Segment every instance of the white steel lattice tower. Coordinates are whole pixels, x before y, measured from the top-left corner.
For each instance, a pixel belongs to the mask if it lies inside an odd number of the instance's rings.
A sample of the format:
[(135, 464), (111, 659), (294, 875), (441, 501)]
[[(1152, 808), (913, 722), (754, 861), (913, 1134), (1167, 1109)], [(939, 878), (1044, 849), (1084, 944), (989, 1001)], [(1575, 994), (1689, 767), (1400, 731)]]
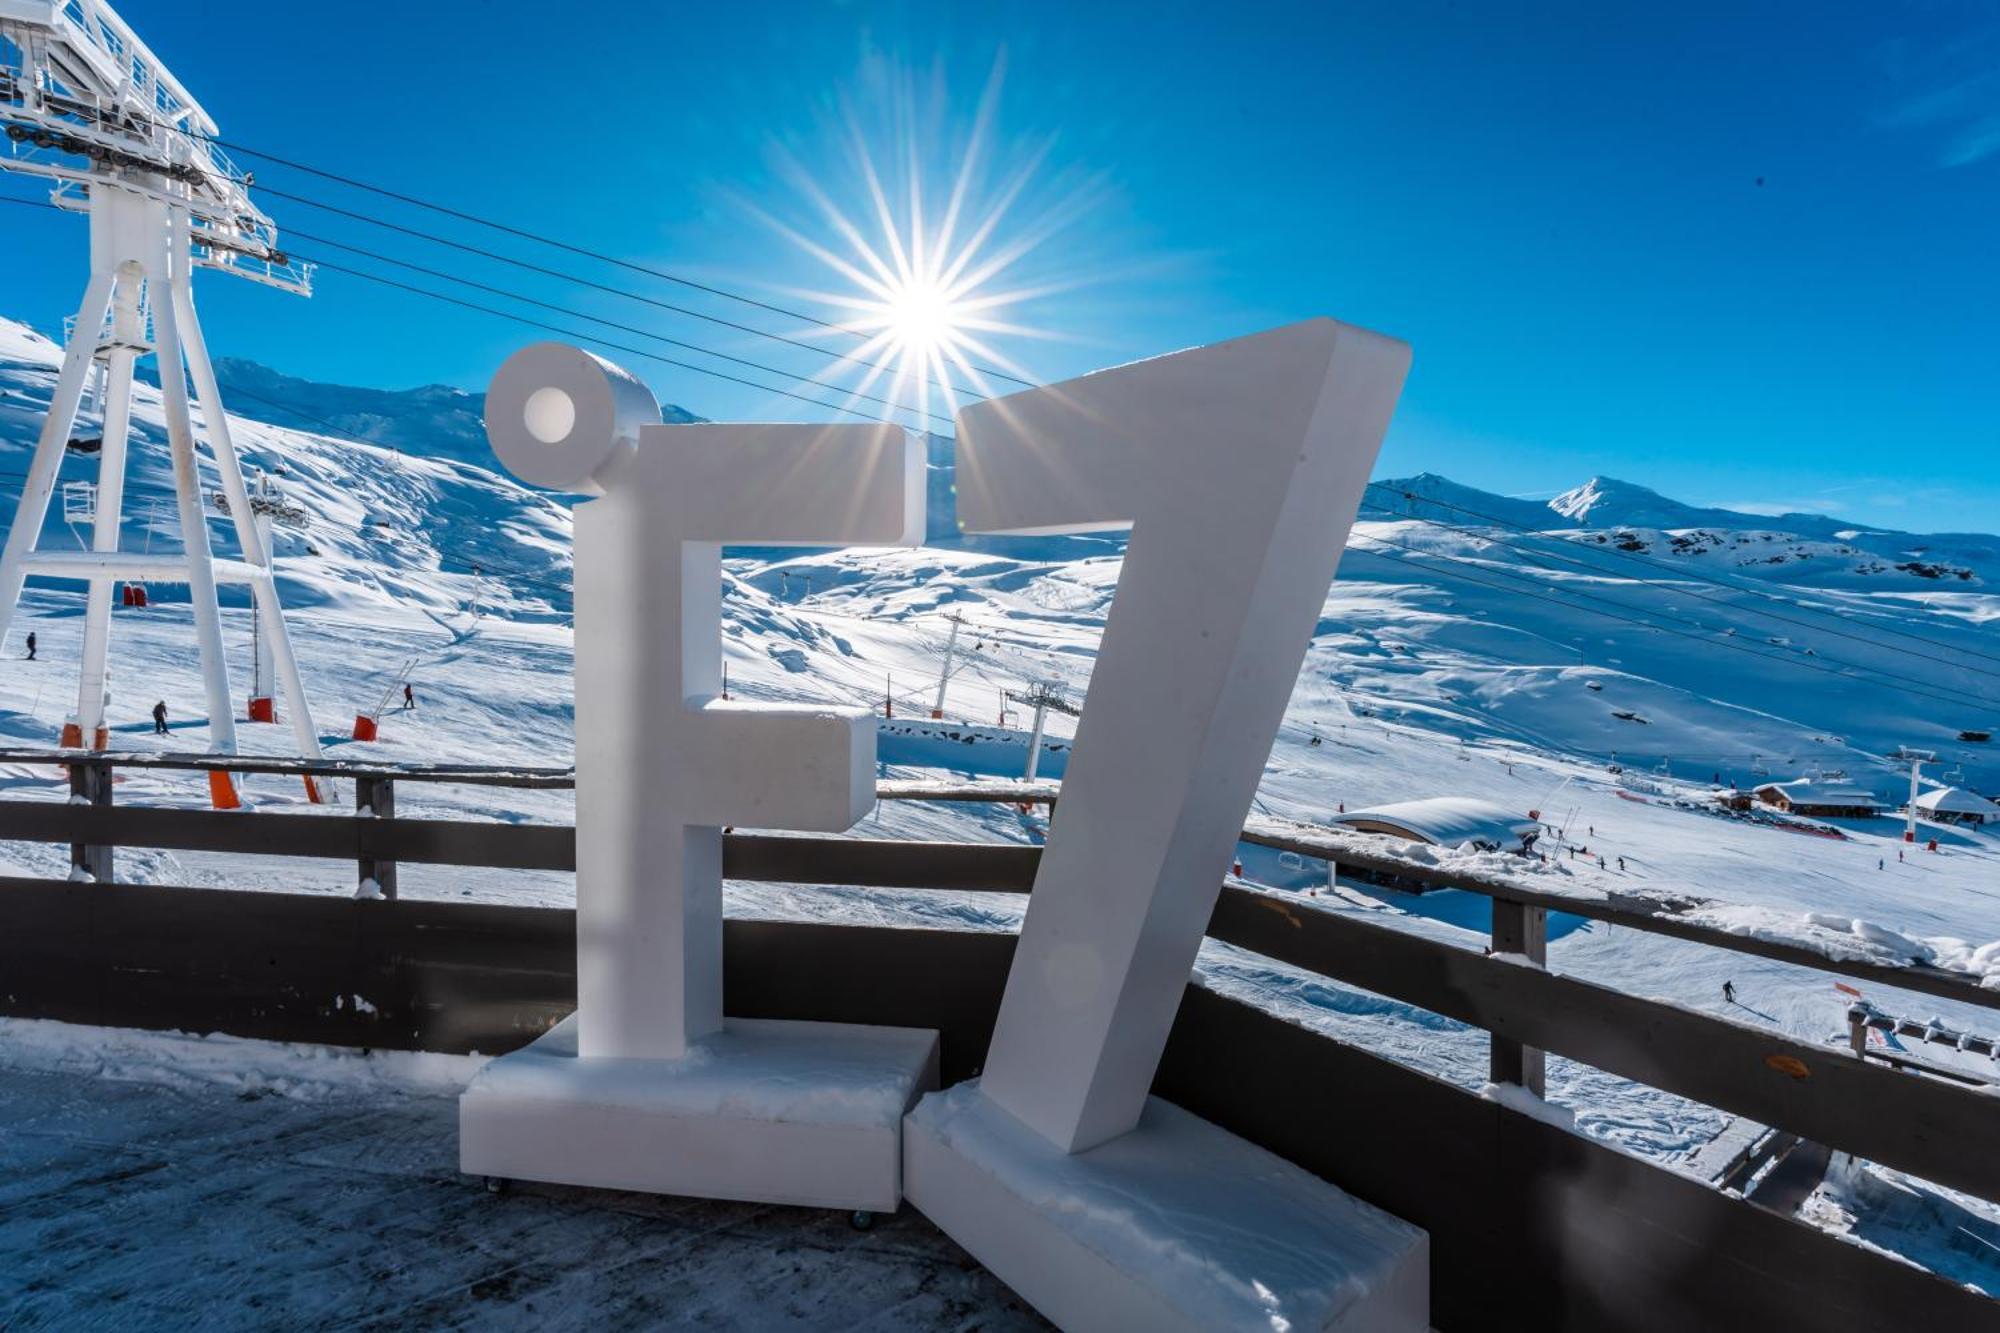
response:
[[(318, 741), (278, 602), (268, 532), (247, 489), (193, 302), (191, 272), (212, 268), (300, 294), (310, 294), (310, 272), (277, 249), (275, 225), (249, 198), (250, 180), (215, 147), (216, 125), (110, 6), (91, 0), (0, 0), (0, 115), (8, 143), (0, 167), (53, 180), (53, 203), (90, 216), (90, 275), (0, 564), (0, 638), (7, 632), (28, 574), (85, 581), (88, 590), (77, 712), (81, 743), (103, 748), (111, 595), (118, 579), (189, 585), (213, 752), (235, 754), (238, 742), (215, 587), (220, 581), (249, 585), (260, 650), (267, 658), (299, 753), (317, 758)], [(120, 547), (134, 364), (147, 353), (157, 354), (183, 552), (134, 554)], [(101, 365), (103, 429), (88, 550), (39, 550), (39, 540), (84, 389)], [(217, 505), (232, 524), (241, 557), (219, 560), (210, 545), (197, 460), (196, 405), (220, 487)], [(225, 774), (214, 779), (217, 803), (234, 804), (235, 789)]]

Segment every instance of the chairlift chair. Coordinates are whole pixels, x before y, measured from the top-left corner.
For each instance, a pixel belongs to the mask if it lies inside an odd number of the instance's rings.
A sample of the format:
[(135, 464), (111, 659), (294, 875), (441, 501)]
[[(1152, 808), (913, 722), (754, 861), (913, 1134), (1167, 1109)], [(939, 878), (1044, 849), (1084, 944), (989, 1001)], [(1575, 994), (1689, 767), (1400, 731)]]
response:
[(80, 524), (94, 524), (96, 515), (96, 485), (88, 481), (71, 481), (63, 484), (63, 514), (65, 523), (73, 527)]
[[(136, 580), (126, 580), (121, 587), (121, 605), (128, 608), (142, 609), (148, 606), (148, 591), (145, 582)], [(149, 556), (153, 528), (159, 509), (159, 502), (156, 498), (147, 510), (145, 552)]]

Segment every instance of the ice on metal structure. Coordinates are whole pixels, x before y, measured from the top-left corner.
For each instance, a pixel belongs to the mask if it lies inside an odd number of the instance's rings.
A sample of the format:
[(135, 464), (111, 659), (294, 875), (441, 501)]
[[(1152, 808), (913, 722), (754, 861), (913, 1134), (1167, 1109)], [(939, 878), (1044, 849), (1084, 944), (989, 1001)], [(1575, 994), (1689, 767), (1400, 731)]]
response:
[[(0, 637), (4, 637), (29, 574), (88, 583), (77, 715), (84, 744), (103, 734), (111, 589), (117, 580), (186, 583), (191, 593), (213, 751), (236, 751), (235, 722), (215, 589), (224, 581), (249, 585), (257, 625), (301, 755), (319, 756), (318, 740), (283, 620), (266, 535), (258, 528), (193, 302), (191, 271), (207, 267), (301, 294), (309, 293), (309, 271), (279, 250), (275, 226), (249, 196), (250, 179), (215, 146), (216, 124), (113, 9), (97, 0), (7, 0), (0, 4), (0, 118), (8, 142), (0, 168), (51, 180), (55, 205), (89, 214), (91, 270), (0, 564)], [(134, 364), (147, 354), (157, 354), (183, 548), (180, 554), (126, 553), (120, 546)], [(40, 534), (88, 380), (102, 380), (92, 397), (102, 414), (95, 505), (87, 551), (40, 551)], [(221, 561), (212, 553), (198, 472), (196, 407), (241, 556)], [(217, 802), (234, 803), (232, 780), (216, 774)]]
[[(1252, 1189), (1212, 1227), (1154, 1226), (1147, 1172), (1121, 1177), (1116, 1165), (1200, 1153), (1223, 1161), (1246, 1147), (1212, 1124), (1165, 1114), (1147, 1095), (1208, 921), (1407, 371), (1410, 350), (1398, 341), (1322, 318), (965, 407), (957, 419), (959, 515), (969, 532), (1054, 533), (1131, 526), (1129, 542), (979, 1088), (952, 1090), (949, 1117), (929, 1100), (910, 1116), (905, 1138), (908, 1197), (1040, 1308), (1070, 1327), (1115, 1327), (1140, 1311), (1176, 1310), (1161, 1326), (1203, 1326), (1202, 1271), (1222, 1283), (1258, 1240), (1282, 1248), (1278, 1210), (1260, 1214)], [(1387, 1249), (1353, 1248), (1355, 1265), (1334, 1286), (1369, 1294), (1357, 1301), (1308, 1300), (1285, 1316), (1293, 1327), (1423, 1329), (1422, 1233), (1395, 1223)], [(1137, 1192), (1128, 1225), (1147, 1234), (1128, 1262), (1104, 1251), (1084, 1212), (1038, 1203), (1050, 1153), (1067, 1156), (1073, 1194)], [(1367, 1219), (1373, 1211), (1320, 1182), (1323, 1218)], [(976, 1160), (945, 1125), (1016, 1124), (1025, 1133), (982, 1135)], [(1144, 1256), (1172, 1251), (1185, 1254), (1170, 1282)]]
[[(462, 1159), (467, 1171), (752, 1199), (828, 1203), (827, 1171), (847, 1181), (855, 1207), (878, 1208), (899, 1189), (898, 1153), (852, 1154), (811, 1174), (813, 1118), (744, 1115), (787, 1079), (785, 1053), (821, 1044), (819, 1063), (794, 1070), (801, 1081), (823, 1076), (830, 1051), (852, 1096), (873, 1097), (868, 1122), (895, 1141), (901, 1113), (935, 1077), (935, 1033), (813, 1025), (801, 1038), (723, 1018), (721, 832), (725, 824), (838, 833), (861, 819), (873, 803), (876, 723), (868, 709), (726, 701), (721, 696), (721, 544), (916, 544), (923, 534), (924, 464), (920, 444), (895, 425), (662, 425), (652, 394), (622, 370), (575, 348), (547, 342), (521, 350), (497, 373), (487, 399), (487, 429), (497, 455), (524, 482), (593, 495), (575, 509), (578, 1005), (573, 1024), (493, 1066), (462, 1102)], [(687, 1087), (731, 1086), (698, 1132), (690, 1128)], [(603, 1123), (601, 1090), (612, 1083), (625, 1090), (615, 1125)]]

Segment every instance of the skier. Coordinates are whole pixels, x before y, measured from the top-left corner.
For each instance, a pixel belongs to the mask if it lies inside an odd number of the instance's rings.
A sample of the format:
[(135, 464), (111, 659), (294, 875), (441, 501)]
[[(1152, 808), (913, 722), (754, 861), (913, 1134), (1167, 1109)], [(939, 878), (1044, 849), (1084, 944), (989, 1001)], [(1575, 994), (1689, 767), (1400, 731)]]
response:
[(1904, 860), (1904, 856), (1903, 851), (1899, 846), (1898, 853), (1898, 859), (1901, 864)]
[(1626, 869), (1625, 859), (1620, 855), (1617, 860), (1620, 871), (1624, 872)]
[(1883, 858), (1878, 858), (1878, 871), (1885, 870), (1885, 862)]
[(1732, 1004), (1736, 1003), (1736, 994), (1733, 981), (1726, 980), (1723, 984), (1723, 995), (1726, 1003)]
[(415, 708), (415, 702), (411, 684), (406, 681), (403, 685), (403, 708), (406, 712)]
[(1599, 854), (1597, 857), (1597, 863), (1600, 869), (1606, 868), (1606, 862), (1603, 855)]
[(26, 637), (27, 660), (32, 661), (37, 660), (37, 635), (31, 631)]
[(167, 707), (164, 700), (159, 700), (152, 709), (156, 735), (166, 735), (170, 733), (167, 723)]

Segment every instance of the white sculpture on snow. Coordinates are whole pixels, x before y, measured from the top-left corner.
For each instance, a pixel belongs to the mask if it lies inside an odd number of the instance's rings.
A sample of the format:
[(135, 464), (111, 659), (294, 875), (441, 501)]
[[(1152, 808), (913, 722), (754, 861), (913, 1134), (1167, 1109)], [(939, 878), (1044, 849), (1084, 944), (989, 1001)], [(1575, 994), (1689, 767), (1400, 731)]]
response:
[(973, 532), (1134, 530), (982, 1079), (916, 1100), (937, 1078), (935, 1032), (725, 1019), (721, 1012), (721, 824), (840, 831), (862, 817), (872, 798), (874, 723), (861, 710), (752, 707), (718, 700), (721, 542), (914, 544), (922, 533), (922, 456), (901, 431), (885, 427), (661, 426), (652, 395), (623, 372), (569, 346), (538, 344), (503, 366), (488, 397), (488, 432), (501, 459), (526, 482), (597, 495), (576, 510), (579, 1011), (540, 1041), (485, 1068), (461, 1099), (461, 1166), (473, 1174), (868, 1209), (894, 1208), (901, 1191), (1042, 1311), (1066, 1328), (1423, 1330), (1429, 1321), (1425, 1234), (1148, 1093), (1179, 1000), (1409, 364), (1402, 343), (1319, 319), (975, 405), (959, 414), (959, 513)]
[(871, 1210), (893, 1210), (900, 1198), (899, 1119), (918, 1094), (936, 1083), (937, 1034), (924, 1030), (728, 1019), (722, 1014), (722, 826), (841, 832), (862, 818), (874, 802), (875, 722), (866, 709), (745, 703), (720, 699), (721, 544), (916, 545), (924, 532), (922, 447), (894, 425), (662, 425), (651, 392), (624, 371), (570, 346), (544, 342), (519, 351), (497, 373), (487, 397), (487, 433), (502, 463), (527, 483), (593, 495), (575, 510), (578, 1012), (531, 1046), (490, 1063), (461, 1099), (461, 1166), (470, 1174)]
[(1147, 1094), (1177, 1008), (1409, 365), (1405, 344), (1328, 320), (1315, 320), (973, 405), (957, 415), (959, 518), (968, 532), (1053, 533), (1132, 526), (1130, 539), (982, 1079), (926, 1098), (905, 1122), (905, 1188), (910, 1200), (1044, 1313), (1066, 1328), (1266, 1327), (1421, 1330), (1427, 1326), (1428, 1268), (1424, 1233), (1364, 1205), (1295, 1167)]

